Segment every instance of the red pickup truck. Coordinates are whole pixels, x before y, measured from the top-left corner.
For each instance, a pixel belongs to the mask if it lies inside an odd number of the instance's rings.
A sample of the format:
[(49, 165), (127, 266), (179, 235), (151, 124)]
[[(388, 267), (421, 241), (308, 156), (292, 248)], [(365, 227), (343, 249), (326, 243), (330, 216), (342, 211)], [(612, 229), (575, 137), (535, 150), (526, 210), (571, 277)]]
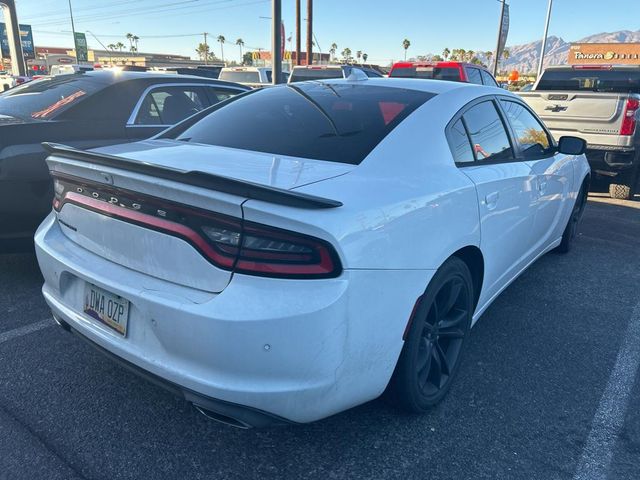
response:
[(415, 78), (434, 79), (463, 82), (499, 87), (497, 82), (491, 73), (483, 67), (475, 64), (453, 61), (441, 61), (437, 62), (398, 62), (393, 65), (389, 74), (389, 78)]

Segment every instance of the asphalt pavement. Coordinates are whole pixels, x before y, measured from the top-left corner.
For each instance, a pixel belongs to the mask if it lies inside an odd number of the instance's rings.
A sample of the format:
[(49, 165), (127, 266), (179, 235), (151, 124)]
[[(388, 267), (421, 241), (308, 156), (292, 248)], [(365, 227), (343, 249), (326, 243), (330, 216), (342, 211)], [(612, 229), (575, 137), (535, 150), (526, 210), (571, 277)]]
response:
[(640, 202), (618, 202), (593, 195), (589, 202), (574, 250), (567, 255), (549, 254), (542, 258), (501, 295), (474, 328), (457, 380), (444, 402), (423, 416), (401, 414), (379, 399), (314, 424), (249, 431), (238, 430), (208, 420), (184, 402), (111, 362), (78, 338), (55, 326), (40, 293), (42, 279), (32, 253), (0, 255), (0, 479), (250, 479), (254, 478), (303, 479), (566, 479), (599, 478), (640, 479), (640, 376), (638, 368), (640, 338)]

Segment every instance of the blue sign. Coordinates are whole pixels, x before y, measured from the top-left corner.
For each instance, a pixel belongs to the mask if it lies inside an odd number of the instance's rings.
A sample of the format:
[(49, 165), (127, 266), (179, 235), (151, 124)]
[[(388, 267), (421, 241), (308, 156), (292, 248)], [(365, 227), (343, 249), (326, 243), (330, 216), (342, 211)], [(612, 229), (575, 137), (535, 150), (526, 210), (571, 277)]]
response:
[[(24, 59), (35, 59), (35, 48), (33, 40), (32, 29), (30, 25), (19, 25), (20, 31), (20, 35)], [(0, 23), (0, 48), (2, 58), (11, 58), (7, 31), (5, 23)]]

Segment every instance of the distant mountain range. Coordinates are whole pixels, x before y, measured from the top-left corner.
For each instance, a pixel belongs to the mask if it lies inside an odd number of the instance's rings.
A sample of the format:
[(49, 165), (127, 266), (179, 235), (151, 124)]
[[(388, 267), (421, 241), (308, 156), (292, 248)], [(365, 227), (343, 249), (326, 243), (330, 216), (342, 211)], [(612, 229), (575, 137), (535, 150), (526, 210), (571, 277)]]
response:
[[(507, 47), (510, 55), (508, 60), (502, 60), (501, 65), (501, 70), (517, 70), (523, 73), (536, 72), (541, 44), (541, 40), (530, 43), (510, 46)], [(629, 43), (640, 42), (640, 30), (636, 31), (623, 30), (615, 32), (595, 34), (573, 42), (574, 43)], [(549, 36), (547, 42), (544, 66), (566, 64), (568, 61), (568, 53), (571, 42), (566, 42), (562, 38), (554, 36)], [(485, 59), (481, 59), (487, 63)]]

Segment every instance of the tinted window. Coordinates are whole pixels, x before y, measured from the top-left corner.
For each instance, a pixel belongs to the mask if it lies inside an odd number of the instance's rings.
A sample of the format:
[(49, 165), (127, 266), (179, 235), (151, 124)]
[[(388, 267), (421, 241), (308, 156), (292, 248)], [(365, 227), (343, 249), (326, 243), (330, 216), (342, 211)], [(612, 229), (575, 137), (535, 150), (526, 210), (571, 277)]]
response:
[(172, 125), (188, 117), (209, 106), (208, 100), (202, 87), (183, 87), (175, 86), (173, 87), (163, 87), (157, 88), (146, 94), (141, 104), (135, 120), (135, 125)]
[(466, 71), (468, 78), (469, 83), (483, 85), (481, 77), (480, 70), (475, 68), (467, 68)]
[(513, 152), (506, 131), (495, 106), (492, 101), (486, 101), (471, 107), (463, 116), (470, 135), (473, 147), (477, 160), (485, 160), (490, 159), (494, 161), (506, 160), (513, 157)]
[(626, 93), (640, 93), (640, 70), (596, 70), (592, 69), (578, 70), (548, 70), (544, 72), (535, 90), (594, 91)]
[(454, 160), (457, 163), (466, 163), (475, 161), (470, 141), (462, 121), (460, 118), (453, 124), (448, 133), (448, 138)]
[(233, 82), (244, 83), (260, 83), (260, 76), (258, 71), (222, 71), (220, 74), (219, 79)]
[(204, 87), (208, 94), (211, 104), (215, 104), (222, 101), (242, 92), (238, 91), (234, 91), (212, 87)]
[(522, 148), (525, 158), (537, 158), (549, 154), (552, 148), (548, 135), (541, 123), (522, 105), (513, 101), (501, 100), (501, 104), (514, 131), (517, 141)]
[(305, 83), (259, 90), (247, 95), (238, 97), (216, 109), (177, 136), (178, 140), (284, 155), (354, 164), (359, 164), (378, 143), (408, 115), (434, 95), (427, 92), (365, 85)]
[(338, 78), (343, 78), (342, 68), (294, 68), (291, 78), (289, 81), (291, 83), (312, 80), (318, 80)]
[(454, 81), (460, 81), (460, 73), (459, 69), (452, 67), (448, 67), (444, 68), (427, 66), (419, 66), (417, 67), (409, 67), (395, 68), (390, 72), (390, 77), (407, 78), (421, 78)]
[(47, 120), (53, 118), (73, 105), (77, 104), (98, 91), (106, 87), (107, 83), (102, 83), (93, 78), (85, 77), (81, 74), (71, 74), (30, 82), (12, 89), (0, 95), (0, 114), (25, 119), (32, 118), (42, 120)]
[(498, 85), (494, 78), (487, 72), (483, 70), (480, 70), (481, 75), (483, 83), (488, 86), (498, 87)]

